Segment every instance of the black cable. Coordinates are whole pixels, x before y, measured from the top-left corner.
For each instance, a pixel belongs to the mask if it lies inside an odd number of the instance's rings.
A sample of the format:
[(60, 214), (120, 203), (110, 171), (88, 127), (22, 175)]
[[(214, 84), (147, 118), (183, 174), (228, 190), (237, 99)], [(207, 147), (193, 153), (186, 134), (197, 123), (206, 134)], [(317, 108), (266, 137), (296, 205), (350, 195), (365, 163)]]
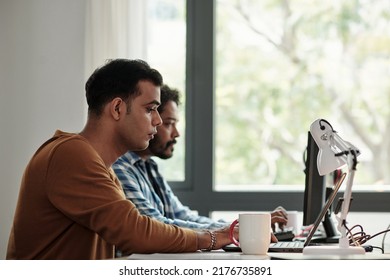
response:
[(328, 121), (324, 119), (320, 119), (319, 122), (320, 128), (321, 130), (325, 130), (325, 126), (321, 124), (323, 123), (321, 122), (323, 122), (327, 123), (330, 127), (332, 131), (333, 132), (337, 132), (335, 131), (334, 130), (332, 126)]
[(381, 250), (382, 254), (384, 254), (384, 249), (380, 247), (376, 246), (370, 246), (374, 249), (378, 249)]

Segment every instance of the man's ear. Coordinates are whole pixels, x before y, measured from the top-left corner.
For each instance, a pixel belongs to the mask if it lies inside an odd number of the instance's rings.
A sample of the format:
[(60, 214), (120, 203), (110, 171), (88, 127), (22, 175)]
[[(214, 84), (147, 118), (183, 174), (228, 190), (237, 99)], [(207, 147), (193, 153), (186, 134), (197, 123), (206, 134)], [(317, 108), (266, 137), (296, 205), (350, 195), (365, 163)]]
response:
[(126, 105), (124, 101), (121, 98), (117, 97), (118, 98), (114, 98), (110, 103), (109, 107), (110, 113), (115, 120), (119, 120), (122, 114), (127, 113), (125, 112), (126, 108), (127, 107), (122, 105)]

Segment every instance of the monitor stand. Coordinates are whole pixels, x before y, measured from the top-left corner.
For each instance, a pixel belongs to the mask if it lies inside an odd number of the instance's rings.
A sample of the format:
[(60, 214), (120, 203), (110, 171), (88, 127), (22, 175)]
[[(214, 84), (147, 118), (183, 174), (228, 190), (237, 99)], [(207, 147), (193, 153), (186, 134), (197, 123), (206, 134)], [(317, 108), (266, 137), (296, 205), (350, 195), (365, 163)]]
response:
[(311, 242), (313, 243), (317, 243), (330, 244), (338, 243), (339, 241), (340, 236), (333, 236), (331, 237), (314, 237)]

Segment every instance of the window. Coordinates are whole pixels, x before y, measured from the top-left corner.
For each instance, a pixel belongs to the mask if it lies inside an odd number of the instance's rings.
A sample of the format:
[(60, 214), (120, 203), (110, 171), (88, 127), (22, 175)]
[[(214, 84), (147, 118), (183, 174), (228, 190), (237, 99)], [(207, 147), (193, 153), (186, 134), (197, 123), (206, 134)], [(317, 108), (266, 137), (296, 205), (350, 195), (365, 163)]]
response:
[(354, 0), (348, 1), (279, 1), (217, 0), (216, 5), (216, 82), (215, 169), (217, 190), (231, 189), (228, 185), (244, 190), (256, 185), (302, 185), (304, 178), (303, 154), (307, 143), (307, 131), (314, 120), (320, 118), (328, 120), (344, 139), (351, 142), (361, 150), (355, 181), (356, 185), (390, 185), (389, 167), (390, 163), (388, 137), (390, 133), (390, 101), (389, 97), (390, 85), (389, 75), (390, 71), (390, 31), (389, 2), (385, 0), (377, 1)]
[(153, 67), (159, 70), (162, 75), (164, 80), (170, 87), (178, 89), (181, 94), (181, 99), (182, 103), (179, 109), (181, 116), (178, 125), (181, 136), (177, 141), (174, 156), (168, 160), (161, 160), (158, 158), (153, 158), (158, 162), (162, 162), (159, 165), (160, 170), (168, 181), (185, 181), (185, 116), (185, 79), (186, 57), (186, 5), (185, 0), (148, 0), (146, 19), (147, 17), (146, 32), (147, 36), (146, 51), (146, 61)]
[(356, 183), (372, 185), (365, 191), (354, 189), (354, 200), (353, 211), (389, 211), (389, 193), (383, 184), (390, 184), (387, 173), (389, 162), (378, 163), (379, 158), (388, 154), (386, 130), (389, 106), (382, 106), (389, 103), (389, 51), (386, 47), (389, 39), (389, 18), (387, 1), (341, 1), (229, 1), (211, 1), (187, 0), (187, 76), (186, 87), (187, 141), (187, 155), (189, 159), (191, 191), (178, 192), (183, 201), (206, 215), (213, 211), (234, 211), (271, 210), (281, 204), (288, 209), (301, 210), (302, 204), (304, 178), (303, 169), (303, 154), (307, 140), (307, 132), (312, 121), (319, 117), (327, 118), (346, 140), (356, 139), (355, 145), (362, 149)]
[(174, 157), (160, 165), (167, 179), (177, 181), (185, 181), (185, 117), (185, 100), (186, 38), (186, 0), (147, 0), (143, 1), (133, 0), (118, 0), (114, 1), (98, 0), (86, 0), (86, 19), (86, 78), (97, 67), (101, 65), (109, 58), (117, 58), (142, 59), (146, 61), (154, 68), (160, 71), (166, 84), (181, 91), (183, 104), (179, 109), (183, 116), (178, 124), (182, 137), (178, 140)]
[[(179, 89), (183, 94), (181, 134), (174, 157), (159, 166), (181, 200), (204, 216), (213, 211), (273, 210), (279, 204), (298, 211), (302, 206), (304, 177), (303, 155), (311, 122), (320, 117), (328, 120), (345, 140), (350, 141), (362, 150), (354, 187), (354, 211), (381, 212), (390, 211), (389, 200), (390, 132), (389, 107), (390, 39), (390, 3), (386, 0), (371, 1), (365, 0), (326, 1), (228, 0), (159, 0), (135, 1), (101, 1), (101, 5), (111, 5), (118, 14), (108, 14), (109, 9), (91, 9), (92, 15), (103, 12), (107, 19), (102, 21), (100, 14), (87, 21), (95, 24), (92, 32), (85, 32), (94, 40), (87, 39), (93, 46), (87, 46), (89, 57), (135, 57), (144, 59), (161, 72), (166, 83)], [(101, 35), (111, 44), (97, 44)], [(102, 29), (102, 22), (107, 22), (116, 25)], [(89, 1), (89, 5), (93, 8), (97, 1)], [(365, 191), (357, 184), (368, 185)], [(110, 49), (101, 51), (98, 47)], [(111, 34), (118, 29), (119, 34)], [(112, 35), (119, 40), (112, 40)]]

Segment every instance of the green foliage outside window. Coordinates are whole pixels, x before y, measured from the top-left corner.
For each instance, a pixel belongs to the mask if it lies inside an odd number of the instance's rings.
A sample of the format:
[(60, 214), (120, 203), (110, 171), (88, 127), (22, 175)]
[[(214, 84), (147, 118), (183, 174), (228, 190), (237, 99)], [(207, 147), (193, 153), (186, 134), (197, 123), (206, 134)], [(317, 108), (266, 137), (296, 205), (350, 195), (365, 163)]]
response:
[(308, 126), (317, 118), (326, 118), (344, 139), (359, 147), (361, 152), (355, 184), (390, 184), (390, 120), (389, 116), (390, 94), (390, 2), (386, 0), (369, 1), (357, 0), (330, 1), (310, 0), (293, 1), (285, 0), (217, 1), (216, 42), (216, 184), (304, 184), (303, 154), (306, 147)]

